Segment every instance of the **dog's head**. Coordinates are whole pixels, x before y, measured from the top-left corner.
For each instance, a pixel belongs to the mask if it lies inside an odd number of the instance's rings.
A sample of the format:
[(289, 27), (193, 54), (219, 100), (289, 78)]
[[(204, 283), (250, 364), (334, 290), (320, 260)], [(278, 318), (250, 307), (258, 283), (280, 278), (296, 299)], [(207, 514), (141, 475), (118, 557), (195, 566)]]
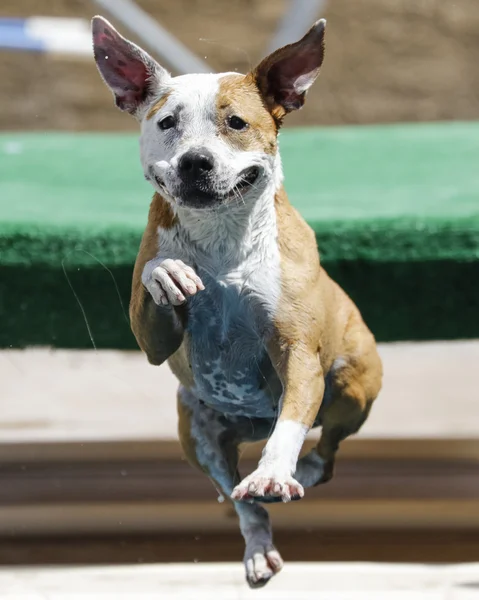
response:
[(113, 93), (118, 107), (134, 115), (141, 124), (141, 160), (145, 175), (155, 189), (172, 204), (197, 209), (217, 206), (258, 197), (270, 183), (281, 177), (281, 168), (277, 153), (277, 135), (280, 124), (287, 113), (302, 107), (306, 93), (318, 75), (323, 60), (325, 20), (318, 21), (301, 40), (275, 51), (246, 76), (236, 73), (186, 75), (173, 77), (143, 50), (123, 37), (103, 17), (95, 17), (92, 22), (95, 59), (102, 77)]

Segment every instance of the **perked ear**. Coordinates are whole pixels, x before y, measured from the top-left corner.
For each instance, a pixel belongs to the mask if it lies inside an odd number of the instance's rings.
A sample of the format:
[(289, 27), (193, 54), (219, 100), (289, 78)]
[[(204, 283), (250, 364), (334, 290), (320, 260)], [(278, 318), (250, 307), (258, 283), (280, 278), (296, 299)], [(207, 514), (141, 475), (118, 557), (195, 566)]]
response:
[(306, 93), (318, 76), (324, 55), (324, 39), (326, 20), (322, 19), (315, 23), (302, 39), (295, 43), (288, 45), (277, 50), (263, 60), (251, 74), (273, 116), (280, 121), (285, 114), (302, 107), (304, 103)]
[(115, 96), (116, 105), (121, 109), (134, 115), (143, 104), (157, 91), (162, 81), (168, 78), (169, 74), (148, 54), (136, 45), (123, 37), (117, 31), (107, 20), (99, 16), (92, 18), (93, 45), (95, 61), (102, 77)]

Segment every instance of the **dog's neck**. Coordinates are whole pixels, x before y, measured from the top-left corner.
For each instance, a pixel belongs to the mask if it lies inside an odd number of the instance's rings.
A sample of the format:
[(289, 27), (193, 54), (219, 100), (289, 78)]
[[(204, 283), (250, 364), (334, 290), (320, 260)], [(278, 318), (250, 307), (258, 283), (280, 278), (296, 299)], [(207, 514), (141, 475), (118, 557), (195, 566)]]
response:
[(207, 213), (203, 211), (194, 211), (179, 209), (177, 213), (178, 221), (178, 232), (184, 240), (184, 244), (191, 249), (196, 248), (199, 253), (213, 261), (217, 261), (224, 265), (235, 266), (246, 260), (249, 254), (258, 251), (258, 246), (265, 246), (276, 238), (275, 191), (273, 186), (269, 187), (257, 198), (244, 204), (240, 203)]
[(219, 261), (224, 265), (236, 265), (246, 260), (251, 253), (259, 250), (263, 253), (268, 253), (268, 246), (276, 240), (276, 220), (275, 197), (282, 186), (282, 174), (280, 164), (277, 171), (259, 195), (249, 197), (244, 200), (238, 198), (235, 202), (211, 211), (195, 210), (178, 207), (176, 211), (177, 223), (176, 231), (183, 244), (189, 248), (194, 247), (205, 257)]

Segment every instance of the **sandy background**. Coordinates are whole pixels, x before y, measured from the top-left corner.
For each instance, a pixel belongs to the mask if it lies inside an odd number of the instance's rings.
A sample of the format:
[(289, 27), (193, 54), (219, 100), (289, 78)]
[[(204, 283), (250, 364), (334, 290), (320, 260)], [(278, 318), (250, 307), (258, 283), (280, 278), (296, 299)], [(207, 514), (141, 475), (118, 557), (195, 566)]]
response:
[[(322, 75), (310, 95), (305, 109), (290, 117), (287, 125), (359, 123), (479, 118), (479, 1), (473, 0), (330, 0), (325, 15), (328, 19), (327, 52)], [(101, 81), (92, 60), (55, 58), (35, 54), (0, 51), (0, 129), (136, 130), (135, 121), (114, 109), (109, 93)], [(194, 51), (218, 70), (245, 70), (261, 58), (286, 4), (280, 0), (139, 0), (140, 4)], [(99, 11), (95, 3), (87, 0), (1, 0), (0, 16), (25, 17), (30, 15), (90, 17)]]

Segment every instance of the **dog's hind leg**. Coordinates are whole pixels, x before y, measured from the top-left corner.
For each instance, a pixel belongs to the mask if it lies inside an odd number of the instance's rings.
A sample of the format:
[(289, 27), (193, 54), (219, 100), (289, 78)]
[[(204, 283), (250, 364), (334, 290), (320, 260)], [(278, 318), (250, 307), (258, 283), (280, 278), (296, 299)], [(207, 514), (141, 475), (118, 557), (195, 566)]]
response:
[[(221, 493), (228, 499), (240, 479), (238, 468), (238, 444), (242, 441), (239, 437), (238, 429), (222, 415), (204, 405), (193, 393), (180, 386), (178, 394), (179, 436), (183, 450), (190, 463), (207, 474)], [(271, 525), (267, 511), (257, 503), (234, 502), (234, 506), (239, 518), (240, 529), (245, 541), (244, 561), (247, 581), (251, 587), (262, 587), (283, 567), (283, 560), (273, 544)]]
[(316, 448), (300, 459), (297, 466), (295, 477), (305, 488), (327, 482), (332, 478), (336, 453), (342, 441), (359, 430), (367, 418), (372, 404), (379, 392), (381, 386), (382, 372), (381, 362), (372, 337), (362, 340), (362, 347), (349, 348), (349, 353), (334, 362), (331, 372), (331, 392), (327, 403), (321, 410), (322, 433)]

